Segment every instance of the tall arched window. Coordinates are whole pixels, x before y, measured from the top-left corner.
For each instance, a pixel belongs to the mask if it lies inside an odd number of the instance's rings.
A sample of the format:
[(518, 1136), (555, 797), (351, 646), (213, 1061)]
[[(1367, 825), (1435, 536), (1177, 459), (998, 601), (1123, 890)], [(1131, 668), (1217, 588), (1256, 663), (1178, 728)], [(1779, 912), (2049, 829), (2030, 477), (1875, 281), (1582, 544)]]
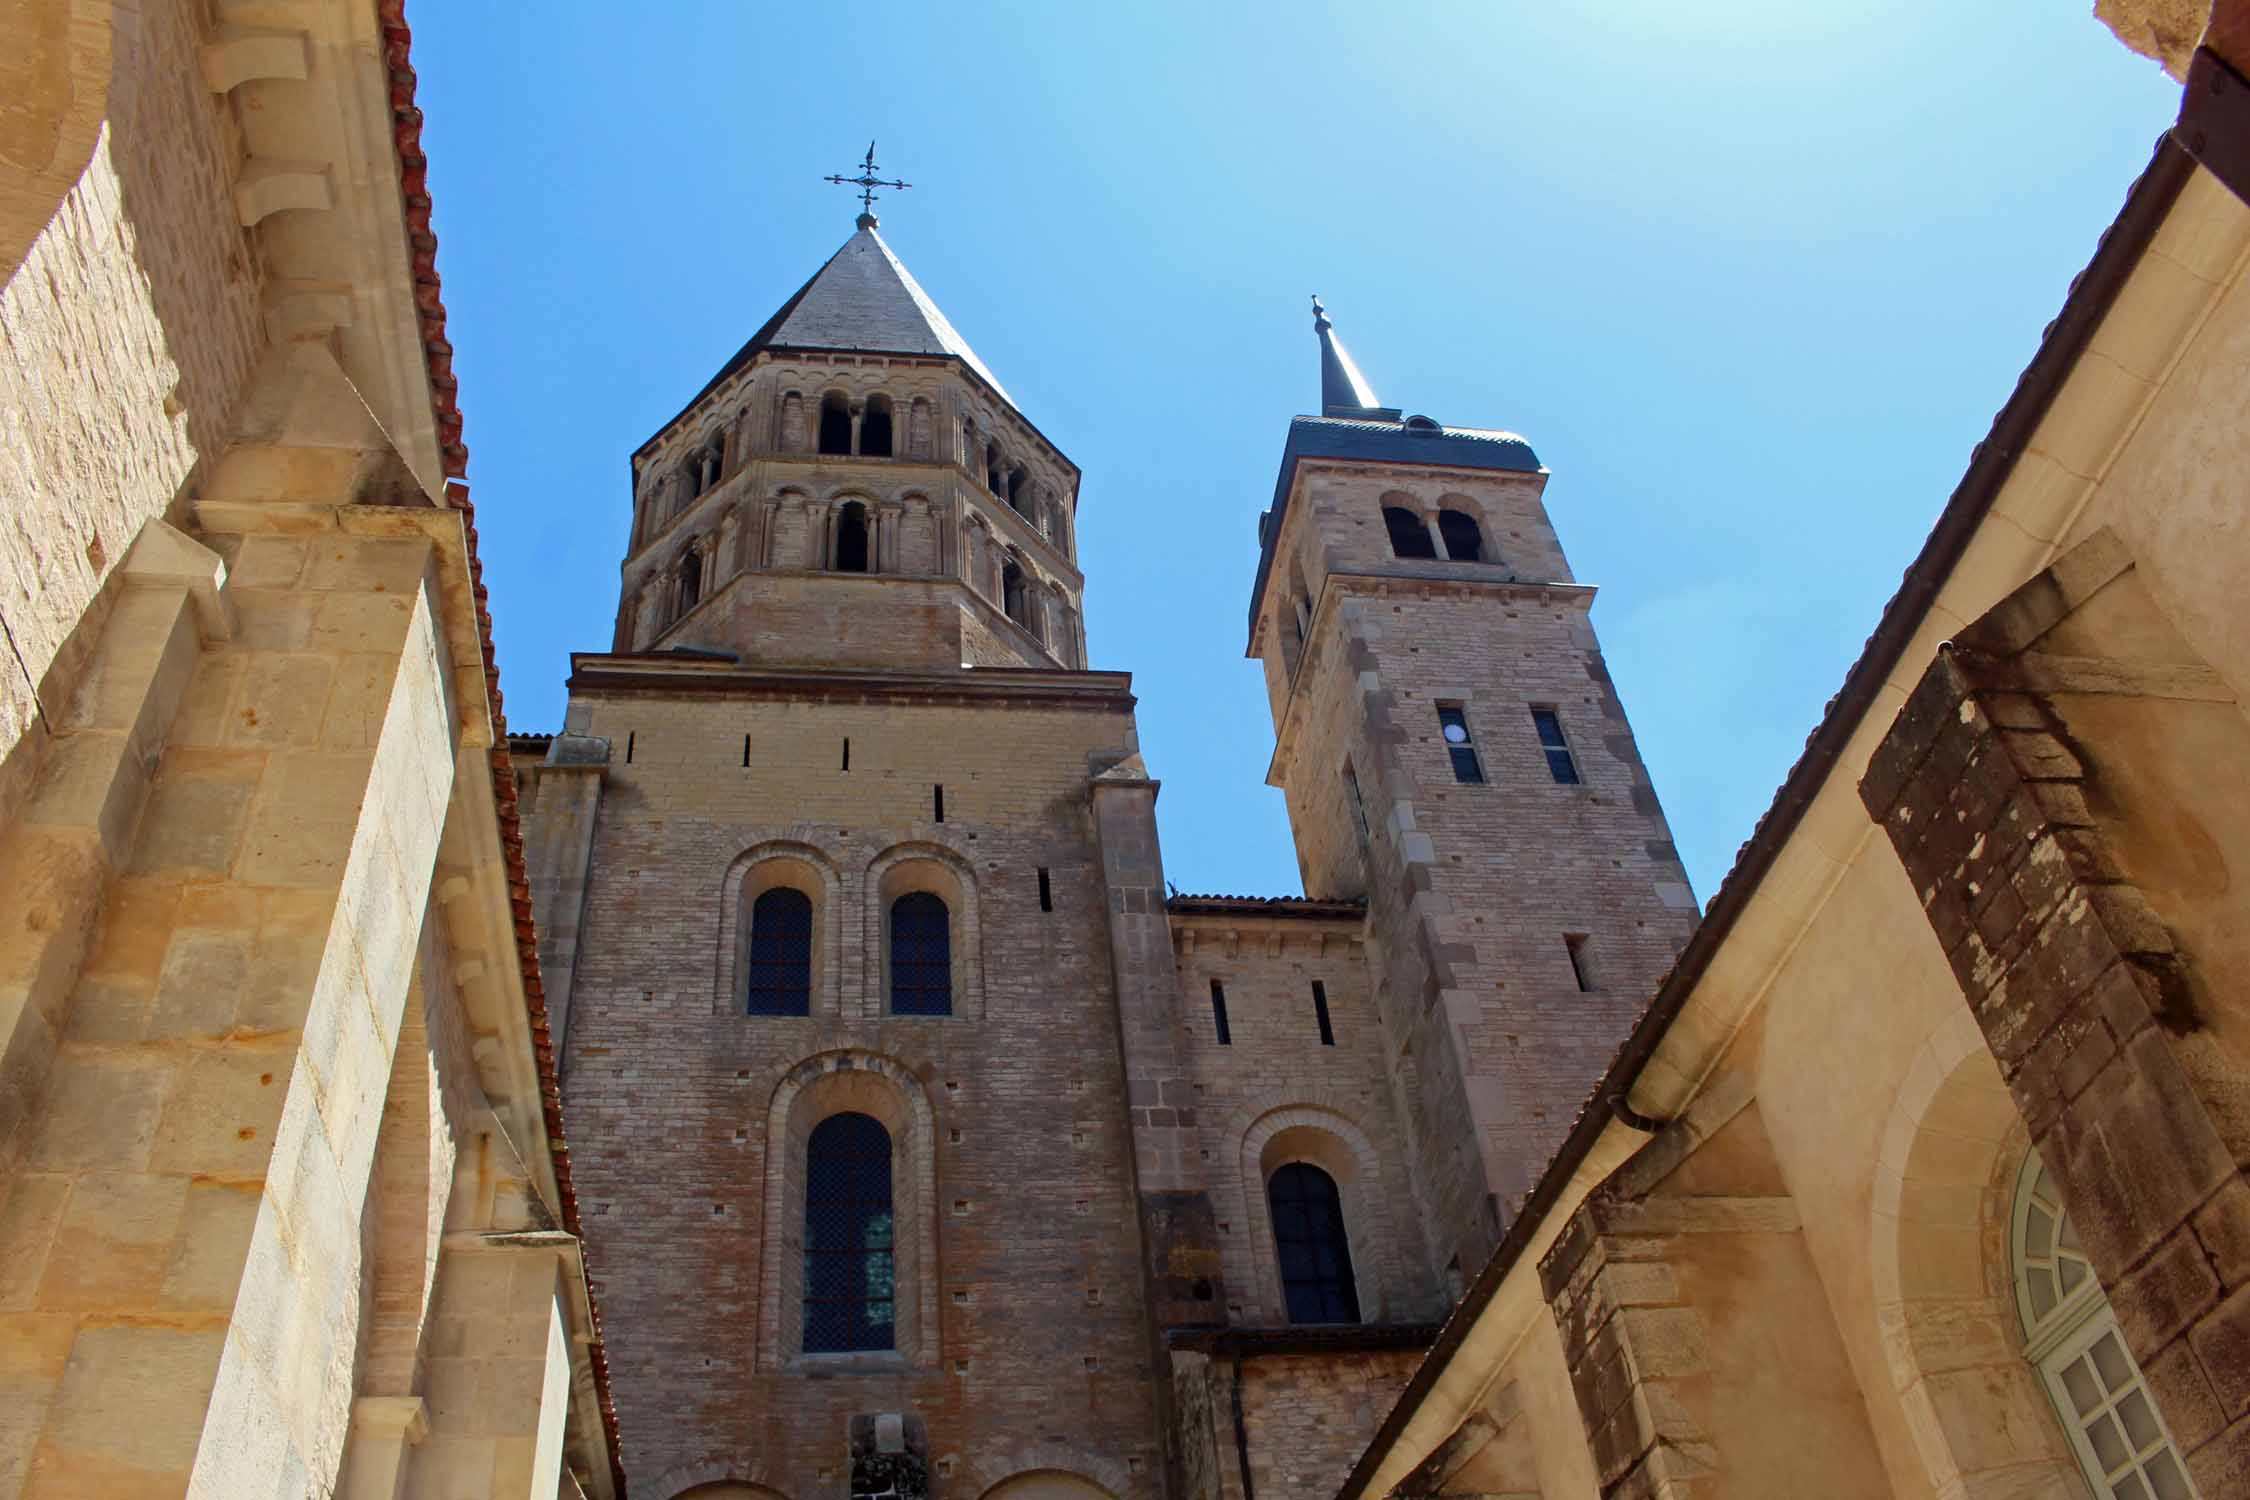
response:
[(899, 897), (890, 908), (890, 935), (891, 1010), (893, 1014), (946, 1016), (952, 1014), (950, 911), (943, 899), (927, 891), (913, 891)]
[(1006, 499), (1011, 508), (1028, 518), (1033, 514), (1030, 484), (1026, 470), (1020, 465), (1009, 471), (1006, 477)]
[(887, 1350), (895, 1348), (895, 1248), (891, 1137), (879, 1121), (865, 1114), (841, 1113), (828, 1117), (813, 1129), (807, 1141), (803, 1313), (805, 1353)]
[(804, 892), (788, 887), (775, 887), (759, 895), (752, 907), (746, 1002), (748, 1015), (804, 1016), (809, 1014), (813, 933), (813, 904)]
[(1269, 1204), (1289, 1320), (1293, 1324), (1359, 1322), (1361, 1314), (1347, 1244), (1339, 1191), (1333, 1178), (1319, 1167), (1307, 1162), (1290, 1162), (1277, 1169), (1268, 1181)]
[(1003, 564), (1001, 586), (1003, 610), (1007, 617), (1028, 628), (1029, 619), (1028, 595), (1024, 573), (1013, 561)]
[(821, 454), (848, 455), (851, 451), (851, 420), (846, 398), (839, 392), (830, 392), (822, 397), (816, 450)]
[(868, 397), (861, 420), (859, 453), (863, 456), (892, 456), (894, 447), (893, 408), (890, 399), (886, 395), (876, 394)]
[(869, 573), (869, 532), (866, 506), (854, 500), (842, 506), (837, 517), (835, 548), (835, 571)]
[(2126, 1346), (2115, 1315), (2090, 1264), (2051, 1175), (2034, 1152), (2020, 1173), (2011, 1226), (2012, 1271), (2028, 1357), (2053, 1401), (2080, 1464), (2097, 1494), (2144, 1500), (2194, 1500), (2197, 1495), (2140, 1370)]
[(695, 607), (699, 601), (702, 583), (702, 561), (699, 551), (692, 547), (683, 555), (678, 567), (678, 602), (677, 615), (684, 615)]
[(995, 444), (987, 443), (985, 453), (985, 480), (987, 489), (998, 496), (1002, 493), (1004, 484), (1002, 467), (998, 448)]
[(1448, 509), (1439, 511), (1438, 524), (1449, 560), (1476, 562), (1483, 560), (1481, 535), (1476, 519), (1461, 511)]
[(1435, 547), (1426, 525), (1416, 512), (1400, 507), (1384, 506), (1382, 513), (1394, 555), (1402, 559), (1436, 559)]

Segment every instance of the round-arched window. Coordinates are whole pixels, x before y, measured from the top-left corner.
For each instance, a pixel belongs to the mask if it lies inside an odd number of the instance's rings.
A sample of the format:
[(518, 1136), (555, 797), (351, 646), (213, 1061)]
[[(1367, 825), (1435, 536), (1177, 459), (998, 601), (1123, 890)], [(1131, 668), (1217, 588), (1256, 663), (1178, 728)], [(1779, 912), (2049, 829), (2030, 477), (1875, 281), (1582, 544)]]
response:
[(2036, 1154), (2030, 1153), (2019, 1176), (2011, 1223), (2011, 1262), (2015, 1294), (2026, 1341), (2025, 1354), (2037, 1370), (2071, 1440), (2072, 1448), (2096, 1493), (2122, 1500), (2199, 1500), (2176, 1447), (2124, 1339), (2052, 1177)]

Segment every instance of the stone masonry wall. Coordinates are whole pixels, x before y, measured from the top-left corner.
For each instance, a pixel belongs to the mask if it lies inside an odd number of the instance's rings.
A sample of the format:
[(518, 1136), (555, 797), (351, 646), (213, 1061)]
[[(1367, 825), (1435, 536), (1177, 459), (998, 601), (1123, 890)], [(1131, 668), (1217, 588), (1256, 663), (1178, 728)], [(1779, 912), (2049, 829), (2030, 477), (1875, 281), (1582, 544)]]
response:
[[(573, 726), (613, 746), (593, 856), (563, 1085), (635, 1491), (665, 1499), (691, 1484), (726, 1478), (802, 1495), (842, 1493), (848, 1419), (861, 1413), (912, 1412), (926, 1421), (936, 1494), (1031, 1447), (1083, 1456), (1055, 1466), (1122, 1476), (1120, 1495), (1160, 1494), (1162, 1467), (1100, 866), (1087, 807), (1087, 776), (1131, 751), (1132, 723), (1118, 708), (1046, 709), (984, 701), (854, 701), (608, 693), (589, 678), (574, 690)], [(801, 1156), (766, 1138), (778, 1087), (807, 1061), (849, 1054), (878, 1096), (906, 1089), (929, 1113), (928, 1149), (912, 1143), (911, 1113), (894, 1134), (894, 1186), (902, 1204), (927, 1165), (935, 1265), (920, 1264), (901, 1304), (923, 1297), (935, 1315), (906, 1354), (806, 1360), (785, 1336), (788, 1235), (767, 1195), (802, 1171)], [(958, 992), (951, 1018), (881, 1016), (879, 943), (869, 941), (869, 864), (902, 842), (942, 852), (973, 880), (979, 986)], [(747, 1017), (733, 994), (723, 888), (739, 855), (781, 839), (822, 870), (821, 977), (808, 1018)], [(1053, 911), (1039, 909), (1039, 867), (1048, 868)], [(945, 783), (945, 822), (935, 822), (932, 785)]]
[[(1243, 1402), (1244, 1418), (1253, 1436), (1250, 1459), (1253, 1484), (1259, 1497), (1329, 1496), (1335, 1493), (1419, 1363), (1419, 1351), (1262, 1357), (1245, 1362)], [(1221, 1472), (1232, 1477), (1238, 1467), (1222, 1452)], [(1239, 1495), (1238, 1481), (1225, 1493)]]
[[(1202, 1170), (1217, 1208), (1231, 1323), (1253, 1326), (1285, 1325), (1260, 1165), (1245, 1152), (1254, 1130), (1283, 1119), (1332, 1136), (1339, 1146), (1370, 1151), (1376, 1168), (1343, 1188), (1350, 1236), (1363, 1319), (1370, 1322), (1430, 1319), (1443, 1311), (1443, 1289), (1432, 1272), (1408, 1178), (1405, 1139), (1397, 1124), (1383, 1027), (1373, 1003), (1357, 924), (1181, 918), (1172, 919), (1189, 1070), (1195, 1086)], [(1209, 990), (1214, 978), (1225, 987), (1231, 1042), (1217, 1041)], [(1310, 987), (1316, 978), (1324, 986), (1335, 1044), (1321, 1044)]]
[[(226, 103), (203, 86), (196, 56), (200, 22), (185, 0), (147, 0), (114, 26), (109, 117), (88, 166), (0, 295), (0, 410), (10, 414), (0, 434), (0, 610), (51, 715), (67, 708), (85, 655), (100, 632), (102, 611), (90, 607), (144, 521), (171, 510), (197, 465), (217, 451), (260, 345), (258, 271), (231, 209), (228, 172), (241, 150)], [(10, 660), (0, 672), (0, 824), (13, 816), (35, 772), (43, 737), (25, 677)]]
[[(1394, 1084), (1434, 1256), (1473, 1269), (1544, 1165), (1607, 1059), (1697, 919), (1693, 897), (1585, 613), (1590, 592), (1574, 586), (1540, 504), (1541, 477), (1304, 464), (1276, 554), (1305, 578), (1315, 601), (1313, 628), (1283, 707), (1276, 772), (1288, 795), (1309, 893), (1367, 891), (1376, 996), (1395, 1057)], [(1380, 514), (1385, 504), (1463, 509), (1480, 518), (1487, 563), (1393, 559)], [(1484, 782), (1458, 783), (1438, 729), (1437, 702), (1463, 705)], [(1530, 712), (1552, 707), (1567, 733), (1581, 781), (1560, 785), (1550, 773)], [(1348, 806), (1341, 768), (1350, 757), (1370, 827), (1364, 846)], [(1565, 935), (1580, 936), (1592, 988), (1580, 990)], [(1281, 621), (1270, 617), (1261, 639), (1269, 661), (1282, 651)]]

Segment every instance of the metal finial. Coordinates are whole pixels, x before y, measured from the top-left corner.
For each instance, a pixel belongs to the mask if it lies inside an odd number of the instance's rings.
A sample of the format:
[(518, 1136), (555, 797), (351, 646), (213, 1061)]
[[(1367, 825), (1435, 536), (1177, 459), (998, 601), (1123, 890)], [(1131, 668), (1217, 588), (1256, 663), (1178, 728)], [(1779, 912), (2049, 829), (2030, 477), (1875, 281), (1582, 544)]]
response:
[(871, 140), (857, 176), (828, 175), (823, 180), (833, 184), (859, 187), (863, 209), (856, 222), (860, 229), (874, 228), (878, 221), (872, 210), (876, 188), (905, 190), (913, 186), (905, 181), (879, 179), (876, 175), (875, 142)]
[(1319, 294), (1312, 294), (1312, 300), (1314, 319), (1316, 331), (1328, 329), (1332, 326), (1326, 315), (1322, 301)]

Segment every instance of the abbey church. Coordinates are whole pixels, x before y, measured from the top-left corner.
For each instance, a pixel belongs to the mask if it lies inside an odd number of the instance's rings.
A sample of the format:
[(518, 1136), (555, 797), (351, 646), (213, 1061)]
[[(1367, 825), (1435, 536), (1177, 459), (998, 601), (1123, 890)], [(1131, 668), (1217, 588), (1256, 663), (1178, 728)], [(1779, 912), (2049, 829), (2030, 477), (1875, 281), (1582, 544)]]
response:
[(2250, 1495), (2250, 817), (2228, 791), (2250, 774), (2250, 565), (2238, 451), (2250, 434), (2250, 6), (2104, 5), (2111, 29), (2182, 79), (2181, 105), (1725, 883), (1697, 902), (1546, 505), (1572, 484), (1492, 414), (1370, 383), (1317, 301), (1304, 347), (1304, 411), (1271, 413), (1274, 490), (1242, 496), (1243, 652), (1262, 668), (1303, 895), (1202, 894), (1163, 858), (1131, 667), (1083, 623), (1105, 559), (1079, 550), (1079, 471), (899, 260), (871, 209), (631, 456), (614, 630), (574, 645), (562, 723), (507, 723), (479, 557), (524, 541), (478, 530), (400, 0), (249, 5), (31, 0), (0, 15), (0, 485), (0, 891), (0, 1496), (516, 1500), (1712, 1500), (1716, 1497), (2159, 1500)]

